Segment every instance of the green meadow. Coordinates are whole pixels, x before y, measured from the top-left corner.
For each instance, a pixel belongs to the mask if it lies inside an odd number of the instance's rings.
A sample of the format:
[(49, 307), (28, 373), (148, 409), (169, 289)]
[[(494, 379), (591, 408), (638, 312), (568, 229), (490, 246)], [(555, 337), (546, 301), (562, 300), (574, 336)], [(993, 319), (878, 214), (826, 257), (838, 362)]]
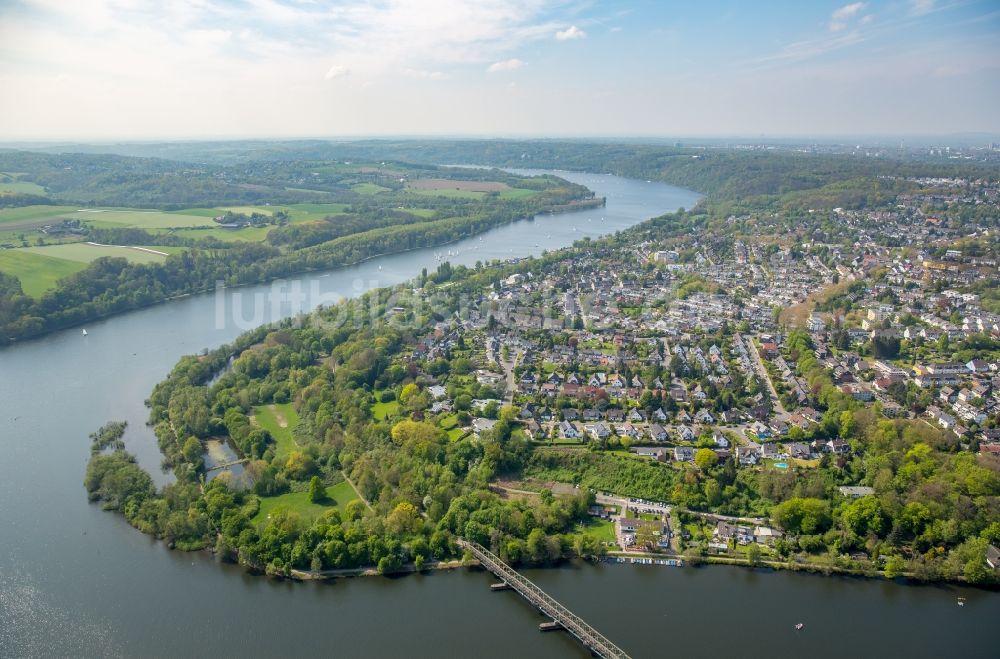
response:
[(260, 507), (258, 512), (251, 521), (254, 525), (265, 522), (272, 514), (281, 509), (286, 509), (297, 514), (304, 520), (310, 521), (318, 517), (328, 510), (336, 508), (343, 512), (348, 503), (360, 497), (346, 480), (326, 488), (327, 499), (319, 503), (310, 502), (308, 491), (292, 492), (273, 497), (264, 497), (260, 499)]
[(23, 249), (0, 250), (0, 271), (16, 276), (21, 281), (22, 289), (25, 294), (37, 297), (56, 285), (57, 281), (86, 267), (86, 263), (29, 252)]
[[(13, 251), (19, 251), (78, 262), (85, 264), (102, 257), (125, 258), (134, 263), (147, 263), (160, 262), (166, 259), (164, 255), (130, 247), (117, 246), (94, 245), (87, 243), (69, 243), (65, 244), (23, 248)], [(155, 247), (146, 248), (161, 251)]]
[(268, 431), (274, 439), (276, 445), (275, 450), (277, 456), (286, 456), (297, 447), (294, 437), (294, 430), (299, 422), (299, 417), (291, 403), (258, 406), (254, 410), (254, 417), (257, 424), (262, 428)]

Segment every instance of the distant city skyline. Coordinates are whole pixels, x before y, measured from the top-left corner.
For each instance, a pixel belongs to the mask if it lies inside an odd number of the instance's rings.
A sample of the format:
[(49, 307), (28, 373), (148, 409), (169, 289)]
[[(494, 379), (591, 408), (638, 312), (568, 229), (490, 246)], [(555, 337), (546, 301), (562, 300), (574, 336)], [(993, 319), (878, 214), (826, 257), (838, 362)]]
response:
[(177, 0), (0, 0), (0, 140), (83, 140), (402, 135), (605, 136), (805, 136), (1000, 133), (1000, 6), (989, 0), (890, 0), (883, 2), (736, 3), (608, 2), (561, 0), (404, 1), (400, 0)]

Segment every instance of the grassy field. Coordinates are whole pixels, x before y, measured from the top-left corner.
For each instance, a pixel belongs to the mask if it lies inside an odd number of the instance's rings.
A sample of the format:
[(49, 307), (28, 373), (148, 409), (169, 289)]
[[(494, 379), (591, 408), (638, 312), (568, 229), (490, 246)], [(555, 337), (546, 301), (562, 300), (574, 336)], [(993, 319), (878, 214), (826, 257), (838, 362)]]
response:
[(435, 210), (431, 209), (416, 208), (406, 207), (398, 209), (404, 212), (424, 218), (429, 218), (433, 216), (436, 212)]
[(62, 278), (86, 267), (86, 263), (29, 252), (23, 249), (15, 250), (0, 250), (0, 271), (16, 276), (21, 282), (25, 294), (38, 297), (47, 290), (54, 287), (57, 281)]
[(209, 217), (151, 210), (119, 209), (85, 209), (60, 216), (70, 219), (76, 219), (87, 222), (92, 222), (98, 226), (121, 226), (148, 229), (156, 229), (213, 226), (213, 220)]
[(277, 456), (286, 456), (297, 447), (293, 433), (300, 420), (291, 403), (259, 406), (254, 409), (254, 417), (257, 425), (269, 432), (274, 439), (276, 444), (275, 451)]
[(510, 189), (504, 190), (499, 193), (499, 197), (502, 199), (521, 199), (533, 196), (539, 193), (538, 191), (527, 189), (514, 188)]
[(371, 183), (360, 183), (352, 186), (352, 190), (360, 194), (373, 195), (388, 191), (390, 189)]
[(455, 442), (463, 438), (467, 433), (463, 428), (459, 427), (455, 427), (447, 431), (447, 435), (451, 441)]
[(576, 532), (592, 537), (599, 541), (615, 544), (616, 540), (614, 522), (610, 520), (605, 520), (594, 517), (585, 522), (581, 522), (576, 528)]
[(451, 198), (480, 199), (484, 197), (486, 193), (480, 191), (476, 191), (456, 189), (421, 189), (407, 188), (408, 192), (418, 195), (429, 196), (441, 196)]
[(35, 183), (18, 181), (0, 181), (0, 193), (25, 194), (30, 194), (45, 195), (45, 189), (41, 186)]
[(59, 217), (65, 217), (67, 213), (74, 213), (78, 207), (62, 206), (34, 205), (21, 207), (0, 209), (0, 226), (9, 227), (3, 225), (14, 225), (47, 220)]
[(399, 409), (399, 403), (396, 399), (392, 401), (375, 403), (371, 408), (372, 414), (376, 420), (384, 420), (389, 416), (397, 414)]
[(308, 492), (292, 492), (273, 497), (265, 497), (260, 499), (260, 508), (257, 514), (251, 521), (255, 524), (264, 523), (272, 513), (283, 508), (297, 513), (305, 520), (315, 519), (329, 509), (336, 508), (343, 512), (348, 502), (360, 498), (348, 482), (344, 481), (327, 488), (327, 499), (321, 503), (314, 503), (310, 501)]
[(125, 258), (132, 262), (143, 263), (161, 262), (165, 259), (164, 255), (129, 247), (94, 245), (86, 243), (71, 243), (67, 244), (23, 248), (16, 250), (51, 257), (84, 263), (89, 263), (101, 257), (107, 257)]
[(179, 254), (189, 249), (189, 248), (180, 246), (144, 245), (143, 248), (171, 254)]
[(199, 239), (211, 236), (225, 242), (234, 242), (238, 241), (251, 242), (260, 242), (266, 239), (267, 234), (274, 227), (268, 226), (252, 227), (237, 229), (225, 229), (217, 227), (184, 229), (176, 231), (164, 230), (158, 230), (153, 233), (173, 233), (180, 237)]

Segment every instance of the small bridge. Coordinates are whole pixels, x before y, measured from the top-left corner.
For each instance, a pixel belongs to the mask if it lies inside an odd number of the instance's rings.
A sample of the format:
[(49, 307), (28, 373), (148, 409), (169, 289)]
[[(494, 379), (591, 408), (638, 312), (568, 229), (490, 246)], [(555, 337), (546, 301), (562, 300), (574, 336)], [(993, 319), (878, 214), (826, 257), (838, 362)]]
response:
[(241, 459), (234, 460), (209, 467), (205, 469), (206, 473), (210, 472), (224, 469), (240, 464), (244, 464), (249, 462), (249, 458), (239, 458)]
[[(570, 611), (528, 579), (516, 571), (494, 554), (477, 543), (458, 539), (458, 545), (469, 550), (482, 566), (499, 578), (507, 586), (516, 591), (531, 604), (576, 638), (594, 654), (605, 659), (629, 659), (628, 655), (583, 620)], [(552, 623), (546, 623), (550, 626), (541, 628), (552, 628)]]

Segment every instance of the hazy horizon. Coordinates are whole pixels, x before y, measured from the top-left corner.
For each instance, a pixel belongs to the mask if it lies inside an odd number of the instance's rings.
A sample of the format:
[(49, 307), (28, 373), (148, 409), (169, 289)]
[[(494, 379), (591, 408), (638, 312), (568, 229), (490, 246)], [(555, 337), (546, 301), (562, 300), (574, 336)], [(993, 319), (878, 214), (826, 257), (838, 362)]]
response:
[(161, 4), (147, 0), (16, 0), (0, 3), (0, 89), (4, 89), (0, 140), (5, 143), (274, 139), (444, 138), (696, 139), (725, 140), (874, 138), (893, 139), (1000, 134), (1000, 8), (991, 0), (780, 3), (759, 6), (683, 7), (669, 3), (554, 0), (408, 1), (400, 0), (186, 0)]

